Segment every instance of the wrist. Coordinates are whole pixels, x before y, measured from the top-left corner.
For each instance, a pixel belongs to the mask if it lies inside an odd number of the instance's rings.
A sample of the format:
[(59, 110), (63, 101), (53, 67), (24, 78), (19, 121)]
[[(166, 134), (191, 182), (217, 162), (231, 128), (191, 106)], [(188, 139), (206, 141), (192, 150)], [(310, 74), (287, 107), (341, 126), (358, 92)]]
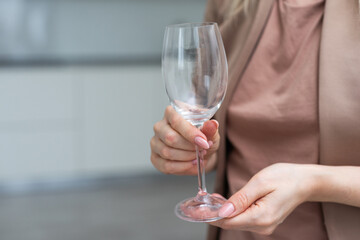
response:
[(308, 194), (307, 201), (316, 202), (327, 202), (348, 203), (348, 190), (350, 187), (351, 182), (346, 181), (349, 176), (351, 176), (351, 172), (347, 171), (348, 167), (342, 167), (338, 166), (336, 167), (332, 166), (316, 165), (308, 165), (311, 170), (309, 172), (309, 185), (310, 185)]
[(360, 207), (360, 189), (356, 183), (360, 182), (360, 166), (332, 166), (304, 164), (304, 165), (298, 164), (299, 170), (299, 198), (300, 202), (304, 202), (308, 201), (313, 202), (331, 202)]
[(304, 201), (316, 202), (317, 201), (323, 201), (324, 198), (326, 198), (326, 186), (331, 185), (331, 174), (328, 172), (332, 169), (327, 169), (326, 166), (307, 164), (302, 166), (303, 171), (302, 192), (304, 197)]
[(357, 184), (360, 180), (360, 167), (356, 166), (320, 166), (319, 170), (320, 180), (317, 188), (317, 192), (313, 196), (313, 201), (331, 202), (349, 205), (360, 207), (360, 189)]

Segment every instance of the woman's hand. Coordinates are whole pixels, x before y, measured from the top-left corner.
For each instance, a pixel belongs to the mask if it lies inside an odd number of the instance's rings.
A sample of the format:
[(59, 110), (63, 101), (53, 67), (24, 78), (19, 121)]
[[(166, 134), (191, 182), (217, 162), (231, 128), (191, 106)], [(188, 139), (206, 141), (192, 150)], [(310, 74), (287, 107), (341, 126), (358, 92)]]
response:
[(205, 122), (201, 130), (198, 129), (184, 119), (170, 106), (168, 106), (165, 111), (164, 118), (154, 125), (154, 135), (150, 142), (151, 148), (151, 163), (160, 171), (167, 174), (186, 175), (197, 175), (195, 144), (202, 149), (201, 153), (203, 156), (205, 169), (208, 171), (214, 168), (216, 164), (216, 152), (219, 146), (218, 121), (212, 120)]
[(219, 215), (226, 218), (209, 224), (227, 229), (250, 231), (266, 235), (271, 234), (276, 228), (298, 205), (306, 201), (319, 202), (332, 202), (360, 207), (360, 187), (356, 183), (360, 182), (360, 166), (329, 166), (309, 164), (300, 164), (278, 163), (265, 168), (258, 173), (240, 190), (233, 195), (224, 205), (219, 211)]
[(268, 235), (272, 233), (281, 222), (300, 204), (310, 199), (311, 194), (314, 189), (311, 183), (311, 165), (306, 165), (279, 163), (270, 166), (257, 173), (243, 188), (233, 195), (219, 211), (219, 215), (226, 218), (209, 224), (211, 224), (226, 229), (249, 231), (255, 232), (261, 234)]

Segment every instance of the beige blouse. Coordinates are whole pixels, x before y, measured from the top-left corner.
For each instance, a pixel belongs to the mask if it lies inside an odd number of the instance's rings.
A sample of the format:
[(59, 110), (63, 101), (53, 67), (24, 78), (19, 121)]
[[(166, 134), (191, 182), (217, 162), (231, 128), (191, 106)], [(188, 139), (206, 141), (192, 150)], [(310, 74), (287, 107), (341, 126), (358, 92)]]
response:
[[(276, 0), (265, 29), (256, 49), (242, 77), (237, 86), (227, 111), (227, 136), (229, 144), (229, 154), (227, 167), (228, 197), (238, 191), (252, 176), (265, 167), (279, 162), (317, 164), (319, 160), (318, 90), (318, 68), (319, 50), (324, 4), (324, 0), (309, 0), (305, 1), (287, 0)], [(296, 240), (317, 240), (328, 239), (323, 220), (321, 207), (320, 203), (305, 203), (296, 208), (275, 231), (271, 236), (264, 236), (249, 232), (220, 230), (220, 240), (240, 239), (245, 240), (281, 239)]]

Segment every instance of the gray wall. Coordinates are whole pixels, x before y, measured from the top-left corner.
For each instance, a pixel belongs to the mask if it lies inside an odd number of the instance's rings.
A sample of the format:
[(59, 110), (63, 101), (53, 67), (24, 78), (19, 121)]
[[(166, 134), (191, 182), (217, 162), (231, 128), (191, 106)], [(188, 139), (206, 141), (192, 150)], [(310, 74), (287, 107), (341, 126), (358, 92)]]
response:
[[(0, 58), (6, 62), (0, 63), (0, 185), (4, 183), (16, 185), (36, 181), (114, 175), (125, 175), (155, 171), (149, 160), (150, 151), (149, 141), (153, 133), (152, 128), (153, 124), (162, 117), (163, 111), (168, 102), (162, 82), (159, 58), (165, 25), (178, 22), (201, 21), (206, 1), (123, 0), (1, 0), (0, 5)], [(76, 58), (95, 61), (92, 65), (59, 65), (17, 66), (18, 62), (28, 58), (29, 63), (39, 57), (46, 59), (55, 58), (69, 60)], [(133, 61), (132, 65), (115, 63), (108, 65), (95, 63), (99, 59), (123, 59), (123, 63), (135, 59), (140, 61), (150, 58), (155, 60), (153, 64), (141, 65)]]
[(96, 58), (102, 58), (106, 57), (126, 59), (131, 58), (141, 59), (145, 58), (152, 58), (160, 56), (165, 25), (182, 22), (197, 22), (202, 20), (206, 0), (187, 0), (183, 1), (169, 0), (0, 0), (0, 53), (0, 58), (13, 58), (17, 59), (28, 58), (57, 58), (66, 59), (91, 57)]

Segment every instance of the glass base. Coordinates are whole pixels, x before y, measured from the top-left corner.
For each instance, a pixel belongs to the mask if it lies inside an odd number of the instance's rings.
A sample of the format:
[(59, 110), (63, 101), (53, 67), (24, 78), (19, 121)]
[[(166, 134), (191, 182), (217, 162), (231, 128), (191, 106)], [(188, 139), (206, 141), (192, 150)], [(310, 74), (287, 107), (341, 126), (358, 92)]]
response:
[(225, 202), (226, 200), (225, 198), (218, 196), (214, 196), (207, 193), (199, 194), (195, 197), (186, 199), (177, 204), (175, 208), (175, 213), (180, 219), (191, 222), (210, 222), (217, 221), (223, 218), (218, 216), (218, 211)]

